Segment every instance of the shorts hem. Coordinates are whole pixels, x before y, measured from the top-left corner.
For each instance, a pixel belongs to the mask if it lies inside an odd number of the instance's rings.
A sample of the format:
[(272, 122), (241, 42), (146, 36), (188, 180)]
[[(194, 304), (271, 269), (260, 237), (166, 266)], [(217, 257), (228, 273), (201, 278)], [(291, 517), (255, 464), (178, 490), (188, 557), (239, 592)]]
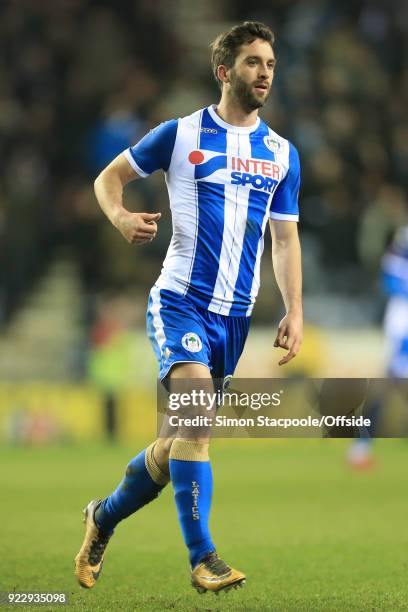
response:
[(177, 360), (173, 362), (172, 362), (165, 371), (163, 375), (159, 375), (160, 381), (162, 383), (169, 373), (172, 367), (177, 364), (184, 363), (197, 363), (206, 366), (209, 370), (211, 374), (211, 372), (212, 368), (206, 363), (202, 361), (196, 360)]

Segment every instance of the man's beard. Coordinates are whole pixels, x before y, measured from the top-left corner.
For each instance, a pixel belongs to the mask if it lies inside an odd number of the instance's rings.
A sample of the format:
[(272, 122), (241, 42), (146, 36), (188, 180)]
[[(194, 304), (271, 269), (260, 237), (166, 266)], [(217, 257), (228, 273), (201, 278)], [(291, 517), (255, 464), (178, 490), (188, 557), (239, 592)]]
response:
[(253, 91), (253, 84), (248, 84), (232, 70), (231, 73), (231, 88), (233, 97), (237, 100), (245, 112), (249, 113), (262, 107), (265, 103), (269, 95), (269, 93), (262, 99), (256, 97)]

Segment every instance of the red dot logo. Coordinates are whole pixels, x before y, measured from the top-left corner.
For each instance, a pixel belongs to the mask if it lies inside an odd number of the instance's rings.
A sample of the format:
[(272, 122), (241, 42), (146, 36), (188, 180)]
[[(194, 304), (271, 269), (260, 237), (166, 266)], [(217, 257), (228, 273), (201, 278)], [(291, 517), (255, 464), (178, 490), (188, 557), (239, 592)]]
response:
[(204, 156), (202, 152), (197, 150), (193, 151), (189, 154), (188, 158), (190, 162), (191, 163), (195, 165), (200, 164), (204, 161)]

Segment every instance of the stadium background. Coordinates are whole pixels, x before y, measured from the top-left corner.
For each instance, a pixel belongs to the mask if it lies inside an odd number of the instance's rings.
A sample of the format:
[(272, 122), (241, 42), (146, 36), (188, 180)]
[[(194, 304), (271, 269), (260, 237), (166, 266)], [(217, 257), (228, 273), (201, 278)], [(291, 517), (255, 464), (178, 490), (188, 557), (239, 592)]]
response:
[[(261, 114), (277, 132), (292, 140), (301, 153), (302, 177), (300, 234), (303, 248), (306, 334), (302, 352), (284, 373), (276, 370), (277, 354), (271, 347), (283, 307), (271, 271), (268, 239), (262, 265), (262, 285), (249, 340), (237, 374), (244, 377), (288, 375), (331, 376), (382, 376), (386, 359), (380, 325), (385, 302), (379, 284), (379, 261), (396, 227), (407, 224), (408, 144), (408, 71), (407, 56), (408, 5), (399, 1), (353, 0), (268, 1), (214, 0), (194, 4), (187, 0), (128, 1), (42, 0), (2, 1), (0, 9), (0, 161), (2, 168), (0, 184), (0, 422), (1, 484), (6, 496), (3, 523), (12, 535), (28, 509), (36, 530), (43, 514), (57, 528), (45, 492), (54, 499), (62, 479), (67, 498), (65, 527), (76, 541), (80, 536), (75, 513), (96, 491), (89, 491), (90, 468), (82, 469), (82, 459), (105, 467), (108, 482), (98, 475), (99, 492), (105, 495), (116, 482), (124, 461), (154, 430), (156, 364), (144, 331), (144, 317), (148, 291), (157, 276), (172, 231), (164, 179), (158, 174), (127, 187), (126, 204), (131, 210), (162, 211), (158, 238), (146, 248), (130, 248), (103, 216), (93, 196), (93, 178), (118, 153), (164, 119), (185, 115), (218, 99), (219, 93), (210, 70), (208, 45), (218, 32), (243, 19), (264, 20), (276, 31), (277, 70), (271, 100)], [(258, 440), (245, 450), (217, 441), (219, 463), (248, 452), (249, 463), (261, 476), (267, 469), (266, 460), (281, 465), (276, 490), (286, 481), (300, 492), (302, 479), (317, 505), (304, 504), (304, 518), (325, 507), (319, 489), (341, 482), (353, 509), (379, 503), (386, 491), (398, 519), (404, 499), (400, 461), (406, 449), (384, 445), (385, 469), (363, 485), (340, 471), (344, 446), (310, 446), (283, 442), (274, 447)], [(23, 557), (9, 539), (0, 566), (12, 576)], [(19, 588), (46, 587), (44, 582), (19, 568)], [(284, 609), (309, 604), (307, 579)], [(388, 543), (389, 523), (373, 524), (355, 521), (356, 534), (364, 524)], [(314, 582), (313, 609), (330, 609)], [(32, 549), (27, 565), (45, 550), (23, 532)], [(309, 457), (311, 467), (307, 475), (296, 467)], [(75, 590), (61, 568), (60, 581)], [(333, 460), (334, 482), (329, 469), (320, 465)], [(369, 486), (369, 496), (358, 495), (361, 486)], [(260, 495), (263, 480), (259, 477), (254, 495)], [(0, 585), (11, 589), (15, 582), (11, 578)], [(284, 485), (288, 501), (297, 499)], [(41, 495), (31, 504), (38, 484)], [(175, 526), (174, 539), (183, 558)], [(294, 572), (286, 555), (286, 570)], [(368, 589), (360, 603), (373, 595)], [(307, 559), (301, 568), (307, 577)], [(339, 593), (338, 609), (345, 605)]]

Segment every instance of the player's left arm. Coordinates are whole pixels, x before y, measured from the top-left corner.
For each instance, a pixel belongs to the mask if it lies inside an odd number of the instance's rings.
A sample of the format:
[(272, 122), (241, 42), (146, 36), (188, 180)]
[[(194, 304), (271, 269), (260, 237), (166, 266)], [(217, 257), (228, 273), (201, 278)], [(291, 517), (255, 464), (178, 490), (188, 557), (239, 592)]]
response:
[(301, 250), (297, 227), (297, 223), (292, 221), (270, 219), (270, 227), (272, 239), (272, 257), (274, 272), (285, 306), (286, 314), (280, 322), (274, 346), (286, 349), (288, 353), (279, 361), (279, 365), (284, 365), (294, 358), (299, 351), (302, 342), (303, 328), (302, 285)]
[(272, 258), (276, 279), (282, 295), (286, 310), (286, 314), (280, 323), (274, 345), (285, 349), (289, 352), (279, 361), (279, 365), (284, 365), (294, 358), (299, 351), (302, 340), (303, 321), (302, 302), (302, 287), (301, 254), (297, 225), (299, 214), (298, 202), (300, 186), (300, 164), (298, 152), (291, 142), (287, 141), (287, 148), (283, 147), (283, 152), (287, 153), (287, 172), (276, 188), (272, 200), (270, 212), (270, 226), (272, 238)]

